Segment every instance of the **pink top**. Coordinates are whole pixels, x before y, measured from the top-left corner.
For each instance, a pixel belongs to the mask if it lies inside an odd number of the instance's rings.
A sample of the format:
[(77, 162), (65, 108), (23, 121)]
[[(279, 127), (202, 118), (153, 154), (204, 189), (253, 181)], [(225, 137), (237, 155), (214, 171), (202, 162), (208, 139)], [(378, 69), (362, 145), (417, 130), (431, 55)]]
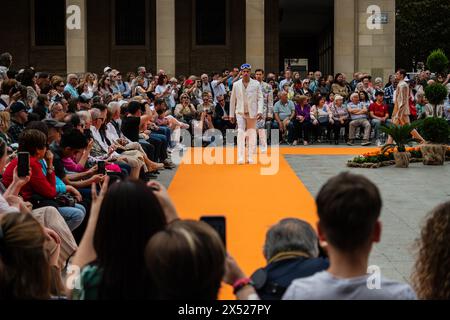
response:
[(76, 163), (72, 158), (68, 157), (62, 159), (62, 162), (66, 170), (70, 172), (78, 172), (78, 173), (86, 171), (86, 169), (85, 167), (81, 165)]

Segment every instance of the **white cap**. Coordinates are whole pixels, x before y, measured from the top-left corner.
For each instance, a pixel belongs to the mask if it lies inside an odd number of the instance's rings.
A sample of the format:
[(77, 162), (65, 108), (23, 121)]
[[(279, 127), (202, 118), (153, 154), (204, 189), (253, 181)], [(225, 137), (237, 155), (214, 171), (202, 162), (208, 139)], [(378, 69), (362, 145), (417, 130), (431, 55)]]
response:
[(104, 68), (104, 73), (107, 73), (108, 71), (112, 71), (112, 68), (108, 66)]

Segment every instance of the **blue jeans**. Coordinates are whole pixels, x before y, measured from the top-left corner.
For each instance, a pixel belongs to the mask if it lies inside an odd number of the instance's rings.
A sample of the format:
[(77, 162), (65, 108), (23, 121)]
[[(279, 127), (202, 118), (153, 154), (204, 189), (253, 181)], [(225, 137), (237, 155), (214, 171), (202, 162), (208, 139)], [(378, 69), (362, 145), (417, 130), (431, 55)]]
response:
[[(372, 119), (371, 122), (372, 126), (374, 129), (374, 133), (375, 139), (378, 139), (379, 137), (379, 133), (382, 122), (378, 119)], [(391, 122), (388, 118), (384, 124), (388, 126), (392, 125), (391, 124)]]
[(160, 130), (154, 131), (154, 133), (164, 135), (166, 138), (171, 148), (172, 146), (171, 136), (171, 132), (170, 128), (169, 128), (165, 126), (160, 126), (159, 129)]
[(75, 230), (82, 222), (86, 214), (86, 210), (83, 206), (79, 204), (75, 204), (75, 207), (59, 207), (58, 210), (59, 212), (66, 222), (68, 226), (71, 231)]

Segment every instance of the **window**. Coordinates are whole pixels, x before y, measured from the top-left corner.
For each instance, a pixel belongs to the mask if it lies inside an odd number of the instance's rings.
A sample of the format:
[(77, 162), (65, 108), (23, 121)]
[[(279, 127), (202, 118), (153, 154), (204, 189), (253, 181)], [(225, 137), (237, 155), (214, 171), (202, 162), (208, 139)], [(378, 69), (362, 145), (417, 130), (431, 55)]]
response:
[(196, 0), (196, 45), (226, 45), (227, 31), (226, 33), (227, 23), (227, 0)]
[(35, 42), (35, 46), (65, 46), (65, 34), (66, 12), (65, 0), (35, 0), (34, 5), (34, 20)]
[(146, 0), (115, 0), (115, 39), (116, 45), (132, 46), (137, 45), (144, 46), (146, 43), (145, 39), (146, 31)]

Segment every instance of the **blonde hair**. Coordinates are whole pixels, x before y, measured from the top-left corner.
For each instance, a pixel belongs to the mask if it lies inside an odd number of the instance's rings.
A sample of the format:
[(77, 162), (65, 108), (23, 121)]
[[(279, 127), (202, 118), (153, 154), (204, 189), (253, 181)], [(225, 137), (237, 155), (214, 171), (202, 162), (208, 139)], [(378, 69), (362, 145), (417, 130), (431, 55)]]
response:
[(1, 113), (0, 111), (0, 123), (5, 124), (2, 126), (0, 126), (0, 130), (1, 130), (4, 132), (8, 131), (8, 130), (10, 126), (10, 113), (6, 111), (2, 111)]

